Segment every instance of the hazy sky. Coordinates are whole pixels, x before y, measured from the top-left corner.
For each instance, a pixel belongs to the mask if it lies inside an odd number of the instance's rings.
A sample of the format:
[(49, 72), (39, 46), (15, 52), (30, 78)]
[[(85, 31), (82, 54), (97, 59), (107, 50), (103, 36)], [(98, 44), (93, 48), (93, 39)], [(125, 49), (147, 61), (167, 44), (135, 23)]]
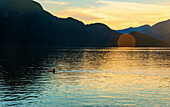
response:
[(99, 22), (107, 24), (107, 25), (113, 29), (118, 30), (116, 29), (121, 29), (129, 27), (135, 27), (140, 26), (145, 24), (149, 24), (152, 25), (158, 22), (170, 19), (170, 0), (34, 0), (40, 3), (43, 7), (43, 8), (51, 13), (56, 16), (65, 18), (68, 17), (73, 17), (82, 21), (86, 24), (94, 23)]

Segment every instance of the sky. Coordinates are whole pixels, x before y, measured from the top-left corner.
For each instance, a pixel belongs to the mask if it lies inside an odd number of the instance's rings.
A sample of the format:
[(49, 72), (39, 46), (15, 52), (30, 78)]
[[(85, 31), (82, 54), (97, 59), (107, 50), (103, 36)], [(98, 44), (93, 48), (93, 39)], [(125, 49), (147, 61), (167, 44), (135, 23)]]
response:
[(111, 28), (115, 30), (122, 29), (130, 27), (136, 27), (147, 24), (151, 25), (151, 26), (158, 22), (163, 21), (170, 19), (170, 0), (33, 0), (39, 2), (43, 7), (43, 8), (51, 13), (56, 16), (62, 18), (72, 17), (84, 22), (85, 24), (98, 23), (98, 22), (103, 23), (107, 25)]

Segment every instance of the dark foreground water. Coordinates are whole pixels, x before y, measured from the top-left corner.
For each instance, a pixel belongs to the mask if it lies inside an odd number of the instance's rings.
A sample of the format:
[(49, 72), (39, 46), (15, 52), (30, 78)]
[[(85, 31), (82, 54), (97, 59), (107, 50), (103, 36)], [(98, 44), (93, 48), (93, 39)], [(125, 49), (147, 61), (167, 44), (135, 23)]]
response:
[[(143, 106), (166, 107), (170, 106), (170, 48), (98, 48), (100, 49), (92, 48), (77, 48), (71, 49), (43, 48), (0, 48), (0, 107), (12, 106), (23, 107), (23, 106), (34, 107), (53, 107), (88, 106), (88, 107), (95, 106)], [(56, 67), (57, 73), (55, 74), (47, 72), (53, 67)]]

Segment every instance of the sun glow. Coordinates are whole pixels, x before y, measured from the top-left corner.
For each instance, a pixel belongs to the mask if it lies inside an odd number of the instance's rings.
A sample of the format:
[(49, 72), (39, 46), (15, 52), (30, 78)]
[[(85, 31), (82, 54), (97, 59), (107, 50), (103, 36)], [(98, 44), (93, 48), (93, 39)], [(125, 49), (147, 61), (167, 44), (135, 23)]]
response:
[(44, 1), (40, 0), (36, 0), (39, 2), (43, 5), (43, 7), (51, 13), (58, 17), (64, 18), (68, 17), (72, 17), (82, 21), (86, 24), (96, 23), (100, 22), (106, 24), (111, 28), (115, 30), (124, 29), (124, 28), (133, 27), (137, 27), (143, 25), (148, 24), (152, 26), (156, 23), (166, 20), (170, 18), (170, 6), (164, 3), (166, 1), (160, 1), (160, 3), (154, 4), (154, 0), (153, 3), (144, 2), (142, 3), (136, 1), (132, 2), (125, 1), (121, 0), (120, 1), (102, 0), (95, 0), (91, 2), (82, 0), (82, 2), (78, 1), (77, 2), (73, 1), (70, 0), (69, 2), (65, 0), (61, 1), (63, 2), (48, 0)]
[(118, 42), (118, 46), (121, 47), (135, 47), (136, 41), (136, 40), (132, 35), (128, 34), (122, 34), (119, 38)]

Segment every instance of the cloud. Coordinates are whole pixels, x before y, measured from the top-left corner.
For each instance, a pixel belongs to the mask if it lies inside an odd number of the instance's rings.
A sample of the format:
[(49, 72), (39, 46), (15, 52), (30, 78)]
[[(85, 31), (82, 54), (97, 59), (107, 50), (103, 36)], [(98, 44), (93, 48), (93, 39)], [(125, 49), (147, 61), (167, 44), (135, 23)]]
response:
[(68, 2), (64, 2), (52, 1), (43, 1), (43, 3), (51, 4), (64, 5), (70, 4)]
[(97, 16), (94, 14), (89, 14), (88, 9), (87, 9), (83, 11), (84, 8), (77, 8), (73, 9), (71, 8), (69, 9), (63, 10), (59, 12), (59, 15), (62, 17), (71, 17), (69, 16), (76, 18), (80, 20), (82, 20), (86, 22), (86, 21), (90, 21), (99, 20), (103, 18)]
[(101, 22), (106, 24), (110, 26), (111, 28), (116, 29), (121, 29), (126, 28), (132, 26), (137, 26), (145, 24), (150, 24), (152, 25), (160, 21), (167, 20), (169, 17), (170, 19), (170, 6), (168, 5), (149, 4), (136, 3), (132, 2), (122, 2), (114, 1), (98, 0), (96, 3), (100, 4), (100, 6), (96, 6), (85, 8), (78, 7), (76, 8), (69, 8), (62, 11), (58, 14), (62, 17), (62, 16), (66, 17), (67, 16), (71, 16), (81, 20), (88, 24), (90, 23)]

